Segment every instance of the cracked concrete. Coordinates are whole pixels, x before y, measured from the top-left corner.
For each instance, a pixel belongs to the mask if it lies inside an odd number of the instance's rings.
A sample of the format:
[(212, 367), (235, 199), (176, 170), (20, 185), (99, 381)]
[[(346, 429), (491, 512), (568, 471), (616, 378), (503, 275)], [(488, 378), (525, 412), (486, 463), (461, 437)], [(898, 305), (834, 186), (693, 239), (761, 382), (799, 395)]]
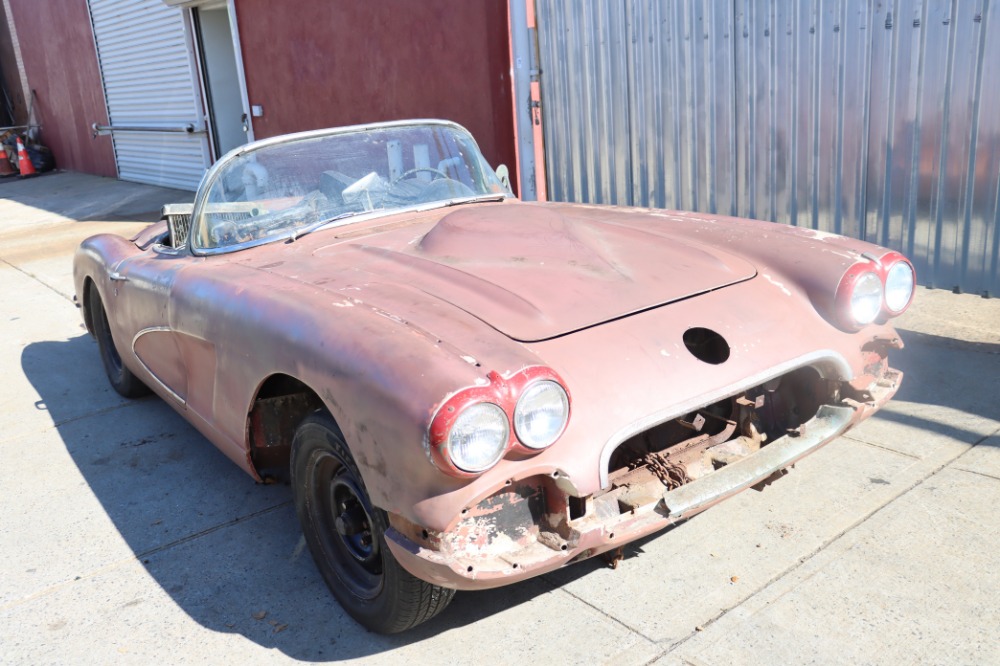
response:
[(72, 301), (71, 256), (80, 239), (97, 232), (131, 234), (153, 219), (165, 202), (190, 200), (192, 194), (60, 172), (27, 181), (0, 181), (0, 410), (2, 414), (0, 485), (0, 663), (92, 663), (318, 661), (478, 663), (751, 664), (796, 663), (1000, 663), (1000, 530), (995, 511), (1000, 496), (1000, 300), (921, 289), (912, 309), (898, 323), (907, 348), (892, 359), (908, 375), (898, 396), (880, 415), (798, 464), (791, 474), (762, 493), (745, 492), (674, 530), (630, 545), (617, 571), (591, 560), (521, 584), (492, 591), (459, 594), (444, 615), (401, 637), (368, 634), (340, 611), (303, 548), (287, 485), (257, 486), (156, 397), (128, 403), (111, 390)]

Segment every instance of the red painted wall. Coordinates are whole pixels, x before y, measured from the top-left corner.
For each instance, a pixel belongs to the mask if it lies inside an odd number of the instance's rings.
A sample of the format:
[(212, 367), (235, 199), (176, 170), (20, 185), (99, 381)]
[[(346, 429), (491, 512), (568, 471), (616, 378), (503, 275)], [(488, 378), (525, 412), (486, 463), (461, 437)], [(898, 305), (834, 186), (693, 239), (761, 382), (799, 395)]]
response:
[(86, 0), (10, 0), (11, 10), (19, 41), (29, 88), (35, 91), (34, 108), (35, 121), (42, 125), (41, 141), (53, 151), (57, 167), (113, 177), (117, 175), (112, 143), (109, 137), (91, 138), (89, 126), (94, 122), (107, 124), (108, 120), (103, 97), (103, 90)]
[(301, 0), (291, 3), (268, 0), (236, 0), (236, 8), (249, 100), (264, 107), (264, 116), (252, 119), (256, 139), (294, 131), (402, 118), (439, 117), (455, 121), (469, 128), (492, 165), (507, 164), (516, 183), (507, 8), (505, 0)]

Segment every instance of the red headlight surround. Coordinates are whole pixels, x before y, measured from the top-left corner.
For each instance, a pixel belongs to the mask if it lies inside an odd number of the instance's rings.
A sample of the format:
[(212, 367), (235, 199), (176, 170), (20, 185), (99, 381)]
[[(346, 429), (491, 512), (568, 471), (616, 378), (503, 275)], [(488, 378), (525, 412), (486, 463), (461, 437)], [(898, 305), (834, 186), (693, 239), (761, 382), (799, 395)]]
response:
[(539, 454), (543, 449), (532, 449), (522, 444), (517, 438), (513, 422), (513, 414), (519, 398), (526, 388), (538, 381), (549, 380), (558, 383), (566, 392), (571, 411), (572, 398), (566, 385), (555, 371), (545, 366), (528, 366), (506, 377), (492, 370), (487, 376), (490, 384), (468, 387), (457, 392), (440, 404), (431, 421), (428, 433), (429, 454), (436, 467), (450, 475), (460, 478), (476, 478), (486, 471), (470, 472), (457, 467), (450, 457), (448, 450), (448, 442), (452, 426), (464, 410), (476, 404), (486, 402), (499, 406), (507, 416), (509, 427), (509, 435), (505, 451), (501, 459), (512, 452), (527, 455)]
[(863, 255), (865, 259), (850, 266), (841, 279), (838, 285), (834, 301), (835, 315), (838, 324), (844, 329), (853, 332), (859, 330), (868, 324), (859, 324), (851, 315), (851, 300), (858, 281), (867, 273), (874, 273), (882, 283), (882, 296), (880, 310), (874, 321), (897, 316), (905, 312), (912, 302), (914, 295), (913, 290), (905, 305), (897, 310), (890, 309), (886, 302), (886, 282), (889, 271), (899, 262), (905, 262), (910, 268), (915, 284), (916, 274), (912, 262), (899, 252), (889, 251), (879, 257)]

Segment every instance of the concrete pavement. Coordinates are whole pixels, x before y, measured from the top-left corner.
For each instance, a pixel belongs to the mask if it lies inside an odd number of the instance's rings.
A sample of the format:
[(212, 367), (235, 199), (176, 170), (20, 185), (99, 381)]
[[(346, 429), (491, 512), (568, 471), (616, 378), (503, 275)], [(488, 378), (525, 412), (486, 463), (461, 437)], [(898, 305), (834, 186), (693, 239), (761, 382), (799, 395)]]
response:
[(763, 664), (786, 663), (1000, 663), (1000, 416), (1000, 301), (920, 289), (914, 307), (898, 323), (907, 346), (892, 361), (908, 375), (898, 396), (880, 415), (799, 464), (790, 475), (762, 493), (746, 492), (669, 532), (631, 545), (616, 571), (592, 560), (516, 586), (458, 596), (445, 614), (403, 636), (383, 637), (367, 633), (346, 616), (329, 594), (302, 543), (287, 485), (257, 486), (156, 397), (126, 402), (108, 387), (93, 343), (72, 303), (71, 256), (80, 239), (97, 232), (133, 234), (167, 202), (191, 200), (190, 194), (62, 172), (29, 180), (0, 182), (0, 452), (0, 663), (240, 663), (279, 662), (466, 663)]

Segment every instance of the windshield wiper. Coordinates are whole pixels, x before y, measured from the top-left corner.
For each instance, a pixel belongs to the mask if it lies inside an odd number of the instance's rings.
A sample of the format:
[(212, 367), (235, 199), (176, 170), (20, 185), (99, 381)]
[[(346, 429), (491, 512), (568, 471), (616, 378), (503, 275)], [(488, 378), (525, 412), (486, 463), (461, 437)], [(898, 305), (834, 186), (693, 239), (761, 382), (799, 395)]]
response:
[(493, 201), (501, 201), (507, 198), (508, 195), (501, 193), (490, 193), (492, 194), (481, 195), (451, 199), (446, 201), (443, 205), (446, 207), (454, 206), (469, 203), (475, 203)]
[(291, 243), (304, 236), (336, 221), (361, 214), (363, 211), (349, 211), (335, 216), (331, 218), (319, 221), (294, 231), (286, 242)]

